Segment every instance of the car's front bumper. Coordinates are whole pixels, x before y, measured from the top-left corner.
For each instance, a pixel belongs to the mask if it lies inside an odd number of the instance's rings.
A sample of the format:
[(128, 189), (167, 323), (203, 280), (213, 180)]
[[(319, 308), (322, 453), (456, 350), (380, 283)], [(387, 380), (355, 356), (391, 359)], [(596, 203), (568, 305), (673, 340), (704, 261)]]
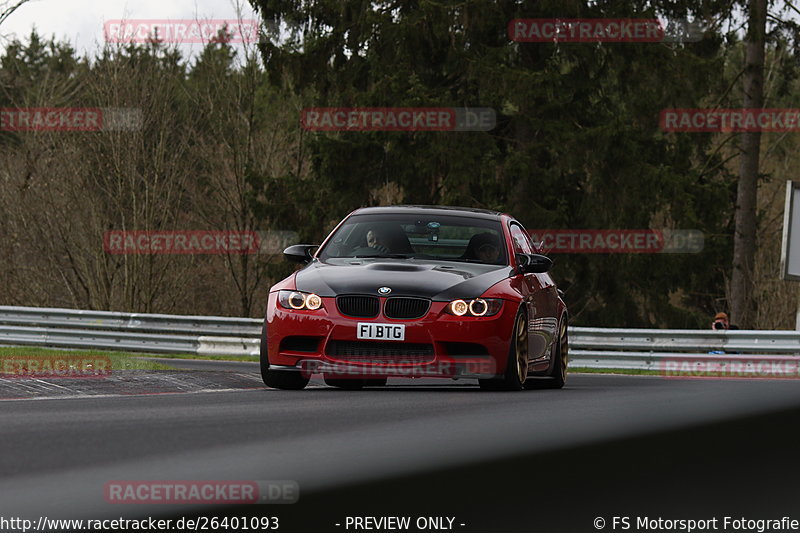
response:
[[(404, 377), (487, 378), (504, 373), (509, 351), (510, 337), (518, 307), (515, 302), (505, 301), (499, 313), (490, 317), (458, 317), (444, 312), (447, 302), (433, 302), (426, 316), (413, 320), (398, 320), (386, 318), (382, 313), (371, 319), (347, 317), (338, 312), (335, 298), (323, 298), (323, 308), (316, 311), (300, 311), (283, 309), (277, 301), (277, 293), (270, 294), (266, 319), (269, 363), (273, 370), (302, 371), (310, 374), (323, 373), (338, 377)], [(358, 323), (405, 324), (405, 341), (366, 341), (357, 339), (357, 325)]]

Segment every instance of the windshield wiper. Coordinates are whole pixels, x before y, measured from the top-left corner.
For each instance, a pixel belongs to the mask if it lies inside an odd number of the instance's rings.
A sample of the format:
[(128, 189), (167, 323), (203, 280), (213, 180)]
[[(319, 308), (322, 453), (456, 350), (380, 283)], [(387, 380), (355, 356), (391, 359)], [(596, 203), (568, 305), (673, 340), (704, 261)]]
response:
[(413, 256), (408, 254), (363, 254), (359, 255), (351, 256), (354, 258), (391, 258), (406, 259), (413, 258)]
[(441, 258), (437, 260), (447, 261), (462, 262), (463, 262), (483, 264), (492, 264), (496, 265), (498, 263), (487, 263), (478, 259), (468, 258), (462, 258), (458, 257), (460, 258)]

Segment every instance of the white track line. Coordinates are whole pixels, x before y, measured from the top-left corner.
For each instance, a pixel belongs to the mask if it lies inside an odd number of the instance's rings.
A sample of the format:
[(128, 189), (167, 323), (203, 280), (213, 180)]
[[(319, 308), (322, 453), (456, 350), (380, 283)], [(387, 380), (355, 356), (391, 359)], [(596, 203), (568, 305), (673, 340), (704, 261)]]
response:
[[(172, 391), (143, 393), (125, 394), (91, 394), (77, 395), (47, 396), (23, 398), (0, 398), (0, 402), (30, 401), (37, 400), (93, 399), (98, 398), (124, 398), (154, 396), (169, 395), (192, 394), (232, 392), (249, 392), (257, 390), (276, 392), (281, 392), (277, 389), (273, 389), (262, 386), (261, 387), (243, 388), (213, 389), (204, 389), (192, 391)], [(305, 389), (325, 389), (330, 387), (323, 385), (310, 385)]]
[(263, 390), (271, 390), (264, 387), (255, 387), (251, 388), (210, 389), (191, 391), (172, 391), (128, 394), (93, 394), (75, 395), (53, 396), (22, 398), (0, 398), (0, 402), (4, 402), (44, 400), (90, 399), (101, 398), (124, 398), (150, 396), (165, 395), (194, 394), (206, 393), (227, 392)]

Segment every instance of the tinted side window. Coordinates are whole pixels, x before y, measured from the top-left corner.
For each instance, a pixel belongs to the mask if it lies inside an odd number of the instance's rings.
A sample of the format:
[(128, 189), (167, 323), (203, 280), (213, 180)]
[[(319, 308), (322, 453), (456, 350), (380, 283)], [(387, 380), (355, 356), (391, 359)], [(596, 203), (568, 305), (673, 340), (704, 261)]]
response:
[(510, 227), (511, 235), (513, 240), (515, 253), (524, 253), (529, 254), (534, 252), (527, 235), (521, 227), (517, 223), (512, 223)]

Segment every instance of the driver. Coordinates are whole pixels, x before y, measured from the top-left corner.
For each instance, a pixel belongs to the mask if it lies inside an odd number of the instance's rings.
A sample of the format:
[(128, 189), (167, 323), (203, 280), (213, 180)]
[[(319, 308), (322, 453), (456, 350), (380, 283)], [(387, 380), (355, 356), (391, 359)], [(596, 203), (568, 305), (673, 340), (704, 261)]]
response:
[(500, 250), (494, 243), (488, 242), (479, 246), (476, 251), (477, 258), (482, 262), (487, 263), (496, 263), (500, 256)]
[(369, 229), (366, 235), (366, 240), (367, 246), (374, 249), (382, 254), (389, 254), (390, 250), (386, 247), (381, 235), (378, 231), (374, 229)]
[(497, 264), (501, 258), (502, 254), (499, 241), (496, 235), (487, 232), (474, 235), (469, 242), (464, 257), (468, 259), (477, 260), (484, 263)]

